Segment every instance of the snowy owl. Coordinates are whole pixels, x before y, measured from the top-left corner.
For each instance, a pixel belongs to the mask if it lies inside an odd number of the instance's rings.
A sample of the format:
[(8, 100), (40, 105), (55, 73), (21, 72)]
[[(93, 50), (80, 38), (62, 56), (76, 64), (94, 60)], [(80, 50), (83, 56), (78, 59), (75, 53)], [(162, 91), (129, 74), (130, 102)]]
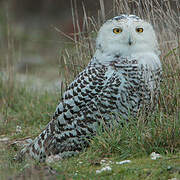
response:
[(144, 111), (151, 111), (157, 102), (160, 83), (161, 67), (159, 56), (158, 44), (155, 33), (152, 26), (147, 22), (134, 15), (120, 15), (105, 22), (99, 31), (96, 42), (96, 52), (88, 65), (76, 78), (68, 87), (64, 93), (61, 101), (57, 107), (51, 121), (38, 137), (37, 137), (26, 147), (20, 152), (20, 157), (27, 153), (36, 160), (43, 161), (50, 155), (58, 155), (63, 158), (76, 154), (89, 144), (88, 138), (89, 139), (96, 134), (98, 126), (102, 121), (109, 126), (114, 118), (117, 123), (121, 123), (121, 120), (128, 120), (129, 117), (136, 117), (140, 109)]

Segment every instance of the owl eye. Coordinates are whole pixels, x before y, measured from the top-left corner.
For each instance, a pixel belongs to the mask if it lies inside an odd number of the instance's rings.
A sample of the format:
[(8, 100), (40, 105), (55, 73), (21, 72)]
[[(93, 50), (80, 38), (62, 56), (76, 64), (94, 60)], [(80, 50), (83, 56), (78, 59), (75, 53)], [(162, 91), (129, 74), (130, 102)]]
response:
[(113, 31), (113, 33), (117, 34), (122, 32), (122, 29), (120, 28), (114, 28)]
[(143, 32), (143, 28), (136, 28), (136, 32), (141, 33)]

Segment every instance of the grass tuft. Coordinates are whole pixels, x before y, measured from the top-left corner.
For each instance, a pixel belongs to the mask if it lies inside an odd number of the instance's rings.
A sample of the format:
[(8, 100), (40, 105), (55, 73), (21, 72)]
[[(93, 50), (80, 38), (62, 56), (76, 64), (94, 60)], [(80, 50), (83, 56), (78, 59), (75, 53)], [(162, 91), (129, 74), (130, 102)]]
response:
[(180, 112), (177, 117), (167, 116), (164, 114), (159, 112), (150, 116), (147, 123), (143, 123), (141, 118), (137, 121), (138, 120), (131, 119), (128, 123), (126, 122), (123, 123), (123, 126), (117, 126), (109, 128), (104, 127), (102, 131), (102, 128), (99, 128), (97, 135), (93, 139), (90, 146), (91, 151), (97, 152), (103, 157), (107, 157), (112, 155), (110, 154), (116, 154), (122, 159), (133, 158), (151, 154), (153, 152), (157, 152), (163, 154), (175, 153), (179, 152), (180, 146), (179, 131), (180, 133)]

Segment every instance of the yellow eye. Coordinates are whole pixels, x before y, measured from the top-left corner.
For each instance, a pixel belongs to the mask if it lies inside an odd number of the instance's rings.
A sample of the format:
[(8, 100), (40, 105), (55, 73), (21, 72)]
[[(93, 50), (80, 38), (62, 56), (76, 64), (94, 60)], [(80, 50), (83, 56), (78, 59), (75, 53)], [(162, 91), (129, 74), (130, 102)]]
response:
[(114, 28), (113, 31), (113, 33), (117, 34), (122, 32), (122, 29), (120, 28)]
[(141, 33), (143, 32), (143, 28), (136, 28), (136, 32)]

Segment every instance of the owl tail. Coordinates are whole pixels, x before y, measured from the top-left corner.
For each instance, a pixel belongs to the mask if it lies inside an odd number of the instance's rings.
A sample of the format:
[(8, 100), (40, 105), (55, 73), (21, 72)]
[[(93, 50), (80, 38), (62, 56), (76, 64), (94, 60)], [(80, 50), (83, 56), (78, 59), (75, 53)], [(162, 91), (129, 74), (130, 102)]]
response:
[(53, 119), (47, 126), (44, 131), (43, 130), (39, 136), (38, 136), (21, 150), (15, 157), (14, 159), (21, 162), (26, 156), (30, 156), (31, 158), (41, 162), (44, 162), (46, 159), (46, 157), (52, 154), (54, 149), (53, 146), (55, 139), (53, 135), (53, 131), (52, 127), (54, 127), (55, 123)]

